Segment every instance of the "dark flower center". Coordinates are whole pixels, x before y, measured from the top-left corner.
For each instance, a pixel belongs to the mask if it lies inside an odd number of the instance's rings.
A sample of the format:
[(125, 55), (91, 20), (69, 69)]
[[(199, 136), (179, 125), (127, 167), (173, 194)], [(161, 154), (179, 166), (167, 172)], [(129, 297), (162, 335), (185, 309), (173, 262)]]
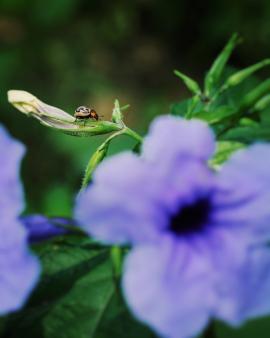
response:
[(211, 204), (208, 198), (204, 198), (198, 200), (193, 204), (182, 207), (179, 212), (172, 216), (170, 224), (169, 230), (175, 234), (180, 235), (190, 234), (201, 231), (208, 222), (211, 209)]

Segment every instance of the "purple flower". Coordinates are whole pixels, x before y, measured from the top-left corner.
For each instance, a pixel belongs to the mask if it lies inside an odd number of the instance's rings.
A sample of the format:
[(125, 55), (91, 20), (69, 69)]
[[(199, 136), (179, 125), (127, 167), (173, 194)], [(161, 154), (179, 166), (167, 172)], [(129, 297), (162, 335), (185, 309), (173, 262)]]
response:
[(67, 218), (60, 217), (56, 217), (48, 218), (42, 215), (36, 214), (33, 215), (29, 215), (21, 217), (20, 220), (23, 225), (27, 230), (28, 238), (28, 242), (32, 243), (36, 243), (53, 238), (53, 237), (58, 236), (64, 235), (72, 231), (67, 227), (74, 226), (74, 221)]
[(25, 151), (23, 145), (10, 137), (4, 128), (0, 124), (0, 154), (1, 158), (0, 177), (0, 213), (1, 217), (0, 230), (0, 315), (17, 309), (22, 306), (37, 280), (39, 273), (39, 265), (36, 258), (30, 252), (27, 245), (27, 233), (17, 218), (24, 207), (24, 199), (23, 192), (19, 177), (19, 172), (20, 162)]
[(128, 243), (133, 247), (125, 262), (123, 277), (123, 289), (128, 304), (137, 318), (147, 323), (162, 336), (169, 338), (184, 338), (191, 337), (201, 332), (212, 318), (222, 319), (233, 326), (240, 325), (249, 318), (270, 314), (270, 250), (266, 247), (270, 237), (270, 145), (258, 144), (234, 154), (217, 174), (207, 166), (207, 161), (213, 153), (215, 146), (213, 134), (206, 124), (197, 120), (189, 121), (170, 116), (163, 116), (155, 120), (143, 144), (141, 156), (126, 152), (105, 160), (94, 173), (93, 184), (78, 196), (75, 215), (86, 231), (100, 240), (109, 244)]

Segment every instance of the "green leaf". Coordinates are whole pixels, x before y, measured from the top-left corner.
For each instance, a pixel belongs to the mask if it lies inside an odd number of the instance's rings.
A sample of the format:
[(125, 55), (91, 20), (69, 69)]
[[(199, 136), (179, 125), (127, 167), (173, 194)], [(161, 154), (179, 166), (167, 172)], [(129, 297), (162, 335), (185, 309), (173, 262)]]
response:
[(186, 100), (172, 104), (171, 107), (171, 114), (174, 115), (183, 117), (187, 114), (189, 105), (190, 105), (191, 101), (191, 99), (188, 99)]
[(241, 325), (241, 327), (231, 327), (227, 325), (223, 322), (216, 322), (215, 329), (216, 327), (216, 337), (221, 338), (253, 338), (257, 337), (262, 338), (269, 338), (270, 326), (270, 320), (269, 316), (266, 317), (258, 318), (251, 320), (247, 321), (244, 325)]
[(204, 107), (204, 103), (203, 105), (201, 98), (197, 95), (195, 96), (193, 96), (189, 102), (188, 107), (187, 114), (186, 112), (185, 118), (187, 119), (191, 119), (198, 111), (201, 107)]
[(205, 104), (202, 102), (198, 96), (195, 96), (190, 99), (187, 99), (183, 101), (176, 103), (171, 106), (171, 113), (172, 115), (181, 116), (189, 119), (201, 111), (205, 109)]
[(239, 112), (241, 112), (247, 110), (251, 108), (261, 99), (266, 95), (270, 93), (270, 79), (267, 79), (260, 84), (244, 96), (240, 104)]
[(88, 137), (99, 135), (107, 134), (121, 130), (122, 127), (115, 123), (107, 121), (87, 121), (79, 122), (71, 124), (64, 124), (56, 120), (50, 121), (47, 117), (43, 117), (41, 121), (40, 119), (41, 124), (59, 131), (71, 136)]
[(106, 141), (100, 145), (91, 157), (88, 163), (86, 168), (85, 173), (82, 184), (82, 188), (86, 188), (89, 183), (92, 179), (92, 175), (94, 171), (100, 162), (103, 160), (107, 153), (109, 147), (109, 143), (110, 142)]
[(16, 338), (41, 338), (126, 338), (128, 333), (128, 338), (150, 338), (155, 336), (148, 329), (134, 320), (128, 311), (123, 301), (119, 287), (118, 280), (114, 274), (109, 247), (104, 247), (93, 242), (88, 238), (80, 236), (59, 238), (41, 245), (36, 250), (40, 257), (43, 267), (43, 275), (39, 285), (24, 309), (7, 317), (3, 337)]
[(197, 82), (184, 74), (177, 70), (174, 70), (174, 74), (181, 79), (189, 90), (195, 95), (199, 95), (201, 94), (201, 90)]
[(268, 125), (269, 127), (270, 123), (270, 106), (267, 106), (264, 110), (260, 112), (260, 120), (263, 125)]
[(259, 123), (258, 122), (253, 120), (253, 119), (246, 117), (244, 117), (240, 119), (239, 122), (239, 127), (242, 126), (254, 127), (258, 127), (259, 125)]
[(209, 123), (207, 124), (214, 124), (220, 122), (224, 119), (233, 116), (236, 112), (237, 111), (233, 108), (228, 106), (221, 106), (219, 107), (214, 109), (210, 111), (202, 111), (198, 113), (193, 116), (195, 118), (199, 118)]
[(238, 34), (234, 34), (229, 41), (212, 65), (205, 78), (205, 95), (208, 96), (216, 87), (221, 77), (223, 71), (232, 52), (236, 46), (240, 41)]
[(237, 127), (229, 130), (223, 135), (222, 135), (220, 139), (222, 140), (226, 140), (235, 141), (243, 143), (248, 144), (259, 141), (270, 141), (270, 125), (261, 125), (257, 124), (259, 125), (253, 126)]
[(266, 59), (246, 68), (237, 72), (230, 76), (229, 77), (226, 81), (223, 87), (223, 90), (237, 85), (253, 74), (257, 71), (269, 65), (270, 65), (270, 59)]
[(0, 317), (0, 337), (4, 337), (3, 333), (4, 333), (5, 326), (6, 322), (6, 317)]
[(270, 104), (270, 94), (268, 94), (264, 96), (258, 101), (257, 101), (254, 107), (255, 110), (258, 111), (262, 111), (267, 108)]
[(223, 163), (228, 160), (231, 155), (236, 151), (244, 147), (245, 145), (239, 142), (223, 141), (219, 141), (221, 142), (217, 142), (217, 148), (213, 158), (209, 161), (210, 166), (217, 168)]

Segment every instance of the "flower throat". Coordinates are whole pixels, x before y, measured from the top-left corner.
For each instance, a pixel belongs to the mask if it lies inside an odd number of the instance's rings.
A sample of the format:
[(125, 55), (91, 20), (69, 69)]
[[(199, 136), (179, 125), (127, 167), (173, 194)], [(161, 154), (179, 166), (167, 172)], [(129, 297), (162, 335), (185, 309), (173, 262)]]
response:
[(177, 235), (191, 234), (197, 232), (201, 231), (207, 223), (210, 214), (211, 206), (210, 202), (208, 198), (204, 198), (198, 200), (193, 204), (182, 207), (176, 214), (172, 216), (169, 228), (170, 231)]

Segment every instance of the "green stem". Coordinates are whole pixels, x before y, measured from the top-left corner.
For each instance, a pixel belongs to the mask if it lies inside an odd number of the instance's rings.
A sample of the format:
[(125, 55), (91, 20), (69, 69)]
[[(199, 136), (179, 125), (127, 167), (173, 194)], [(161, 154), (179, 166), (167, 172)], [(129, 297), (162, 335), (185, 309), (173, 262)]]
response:
[(117, 279), (118, 278), (121, 276), (122, 266), (122, 249), (118, 246), (113, 246), (111, 249), (111, 257), (113, 265), (114, 275)]
[(103, 145), (110, 143), (111, 140), (120, 135), (123, 134), (123, 129), (120, 130), (116, 132), (110, 136), (104, 141)]
[(109, 137), (107, 138), (103, 144), (107, 144), (108, 143), (114, 138), (121, 135), (127, 135), (131, 137), (137, 141), (141, 143), (143, 139), (141, 136), (131, 129), (125, 126), (124, 128), (113, 134)]
[(122, 133), (127, 135), (131, 137), (140, 143), (144, 140), (143, 139), (141, 136), (131, 129), (127, 127), (123, 127), (125, 128), (122, 131)]

